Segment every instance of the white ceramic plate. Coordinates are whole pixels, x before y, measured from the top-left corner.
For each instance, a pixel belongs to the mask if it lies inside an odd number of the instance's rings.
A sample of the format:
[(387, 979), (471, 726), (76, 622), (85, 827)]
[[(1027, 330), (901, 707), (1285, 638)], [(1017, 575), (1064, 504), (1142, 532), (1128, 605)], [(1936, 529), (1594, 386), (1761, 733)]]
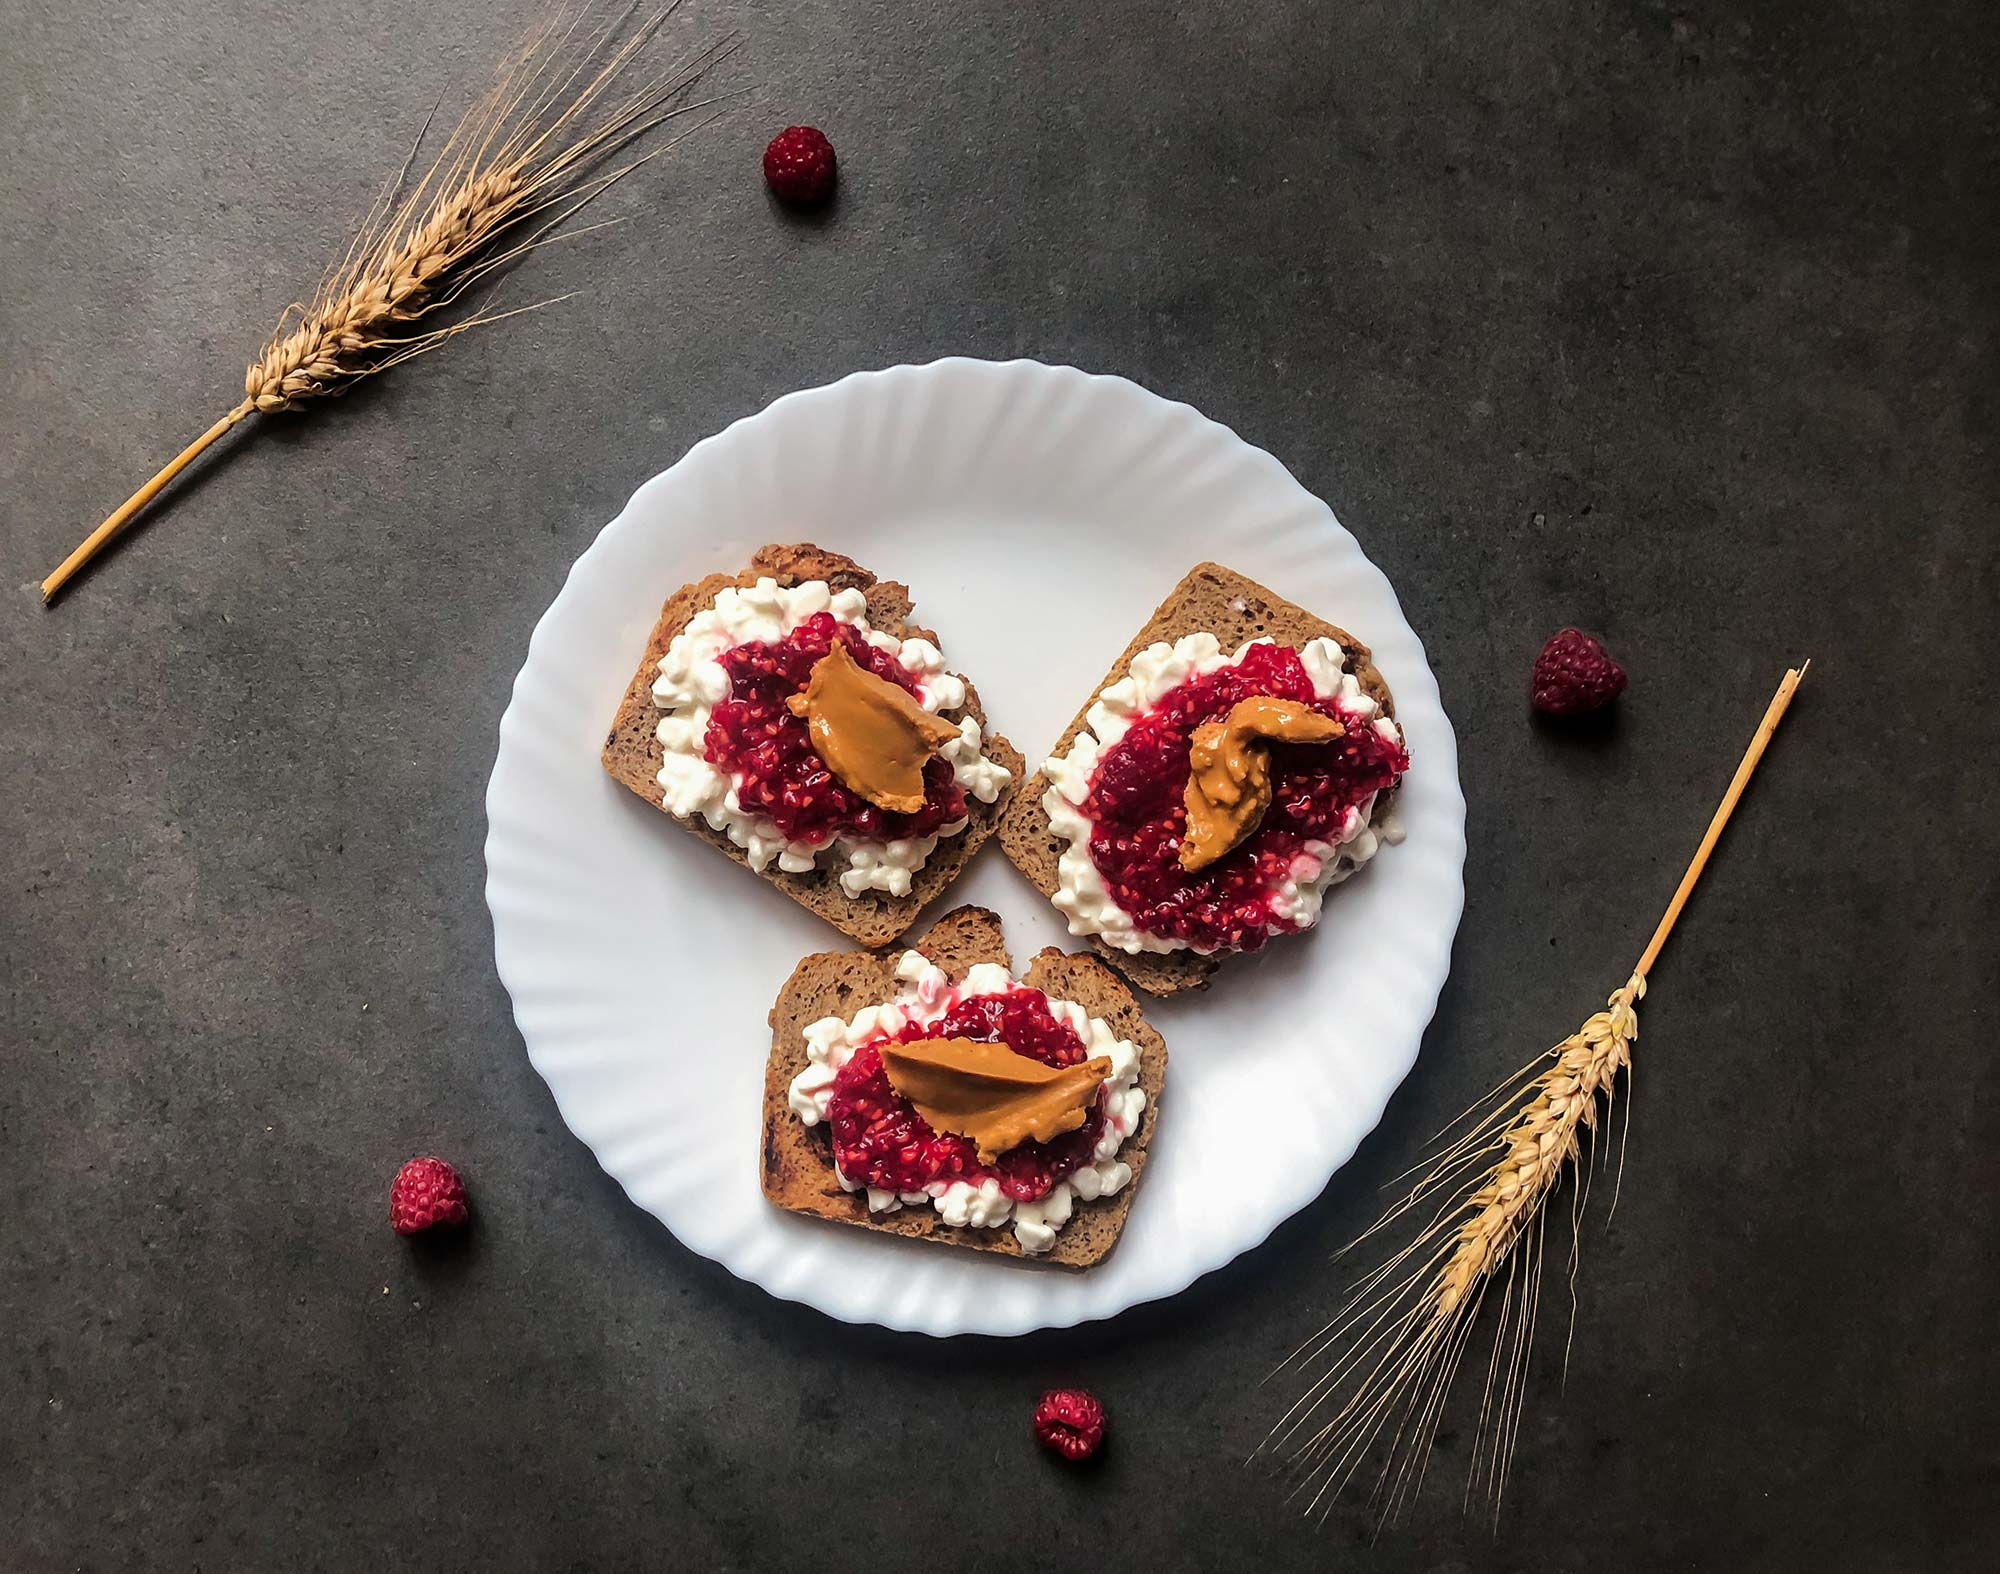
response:
[[(498, 966), (529, 1054), (569, 1125), (631, 1196), (686, 1244), (772, 1292), (845, 1320), (942, 1335), (1068, 1326), (1173, 1293), (1263, 1241), (1278, 1223), (1313, 1200), (1371, 1127), (1412, 1063), (1443, 982), (1463, 901), (1464, 814), (1453, 735), (1423, 651), (1386, 580), (1328, 510), (1271, 457), (1195, 411), (1120, 379), (1035, 363), (950, 360), (867, 373), (789, 396), (707, 440), (641, 488), (580, 559), (535, 631), (506, 714), (488, 794), (487, 884)], [(711, 571), (739, 571), (756, 547), (768, 541), (813, 540), (911, 586), (919, 615), (980, 690), (991, 720), (1035, 763), (1173, 582), (1198, 561), (1215, 558), (1352, 630), (1369, 644), (1395, 695), (1413, 761), (1398, 808), (1408, 837), (1330, 895), (1318, 930), (1226, 968), (1211, 991), (1152, 1008), (1171, 1061), (1148, 1166), (1120, 1245), (1085, 1274), (919, 1244), (778, 1212), (761, 1198), (756, 1163), (769, 1003), (800, 955), (850, 944), (765, 882), (730, 864), (601, 773), (600, 743), (666, 593)], [(1002, 914), (1016, 959), (1068, 940), (1059, 917), (1012, 868), (994, 843), (938, 905), (978, 902)]]

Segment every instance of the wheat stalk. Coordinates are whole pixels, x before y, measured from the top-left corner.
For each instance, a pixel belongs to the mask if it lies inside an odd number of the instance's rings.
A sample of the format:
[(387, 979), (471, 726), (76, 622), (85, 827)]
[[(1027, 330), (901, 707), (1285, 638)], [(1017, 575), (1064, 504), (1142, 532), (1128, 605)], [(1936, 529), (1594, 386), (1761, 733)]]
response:
[[(1445, 1129), (1459, 1132), (1429, 1160), (1417, 1182), (1354, 1245), (1442, 1197), (1413, 1237), (1361, 1280), (1334, 1318), (1277, 1370), (1317, 1368), (1317, 1376), (1257, 1451), (1283, 1457), (1309, 1512), (1325, 1512), (1370, 1458), (1386, 1430), (1389, 1443), (1368, 1502), (1380, 1525), (1392, 1519), (1420, 1487), (1450, 1390), (1487, 1295), (1499, 1285), (1499, 1311), (1465, 1487), (1465, 1504), (1482, 1488), (1497, 1519), (1517, 1443), (1530, 1355), (1538, 1319), (1548, 1202), (1575, 1170), (1578, 1182), (1570, 1190), (1572, 1241), (1622, 1073), (1629, 1073), (1646, 979), (1806, 670), (1808, 662), (1781, 681), (1676, 892), (1632, 974), (1582, 1026)], [(1572, 1327), (1576, 1251), (1570, 1257)]]
[(551, 302), (438, 319), (509, 263), (555, 238), (567, 220), (624, 176), (680, 141), (678, 136), (612, 170), (597, 170), (603, 160), (659, 126), (719, 101), (689, 102), (688, 90), (736, 47), (731, 35), (632, 87), (622, 86), (681, 1), (674, 0), (626, 32), (634, 7), (615, 13), (562, 0), (503, 67), (494, 86), (466, 113), (415, 184), (404, 190), (417, 149), (370, 209), (345, 253), (306, 305), (289, 307), (245, 378), (244, 397), (109, 516), (41, 585), (46, 603), (184, 469), (230, 429), (253, 416), (296, 411), (438, 346), (456, 334)]

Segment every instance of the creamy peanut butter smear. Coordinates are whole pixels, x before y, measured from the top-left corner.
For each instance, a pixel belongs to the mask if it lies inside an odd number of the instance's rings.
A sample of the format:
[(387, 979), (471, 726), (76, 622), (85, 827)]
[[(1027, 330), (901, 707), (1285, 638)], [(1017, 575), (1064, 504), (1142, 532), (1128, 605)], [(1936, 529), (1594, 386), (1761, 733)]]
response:
[(836, 639), (827, 655), (813, 664), (806, 690), (786, 701), (792, 714), (805, 717), (813, 748), (842, 785), (878, 807), (891, 812), (916, 813), (925, 803), (924, 764), (944, 744), (959, 736), (959, 727), (924, 710), (906, 689), (867, 670), (854, 660), (844, 640)]
[(1223, 719), (1202, 724), (1191, 737), (1190, 776), (1186, 791), (1187, 825), (1179, 852), (1182, 869), (1191, 873), (1217, 861), (1254, 833), (1271, 803), (1270, 742), (1323, 743), (1345, 735), (1344, 724), (1301, 702), (1268, 696), (1254, 696), (1237, 702)]
[(1046, 1141), (1082, 1126), (1113, 1063), (1103, 1055), (1065, 1068), (1052, 1067), (997, 1043), (977, 1042), (957, 1037), (881, 1045), (880, 1056), (888, 1079), (934, 1130), (963, 1136), (975, 1143), (980, 1163), (990, 1163), (1027, 1140)]

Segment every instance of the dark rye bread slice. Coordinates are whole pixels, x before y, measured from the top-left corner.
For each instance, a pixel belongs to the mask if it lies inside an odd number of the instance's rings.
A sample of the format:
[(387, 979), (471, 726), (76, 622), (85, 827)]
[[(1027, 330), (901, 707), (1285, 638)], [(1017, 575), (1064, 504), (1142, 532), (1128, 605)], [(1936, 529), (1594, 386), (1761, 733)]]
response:
[[(872, 1216), (862, 1192), (844, 1192), (835, 1176), (829, 1136), (824, 1125), (806, 1127), (788, 1107), (789, 1084), (807, 1065), (805, 1026), (826, 1016), (850, 1017), (865, 1006), (892, 1000), (900, 987), (890, 957), (861, 953), (826, 953), (804, 957), (786, 982), (769, 1016), (773, 1039), (764, 1092), (760, 1168), (764, 1195), (780, 1208), (907, 1237), (1085, 1269), (1107, 1256), (1123, 1229), (1147, 1159), (1166, 1069), (1167, 1051), (1161, 1036), (1146, 1023), (1136, 999), (1114, 974), (1093, 958), (1047, 948), (1036, 956), (1021, 981), (1055, 998), (1071, 1000), (1137, 1046), (1140, 1054), (1139, 1084), (1148, 1097), (1138, 1130), (1117, 1155), (1132, 1169), (1132, 1180), (1114, 1196), (1078, 1202), (1049, 1252), (1029, 1258), (1021, 1252), (1010, 1225), (984, 1229), (950, 1227), (928, 1204)], [(998, 917), (988, 910), (966, 906), (942, 916), (913, 947), (956, 980), (981, 961), (1011, 967)]]
[[(1361, 687), (1393, 718), (1393, 698), (1366, 645), (1348, 632), (1287, 601), (1266, 588), (1214, 562), (1198, 564), (1176, 586), (1087, 696), (1075, 718), (1047, 755), (1064, 755), (1084, 726), (1088, 710), (1104, 688), (1124, 677), (1134, 657), (1148, 646), (1202, 631), (1214, 633), (1225, 652), (1264, 635), (1294, 648), (1322, 635), (1336, 641)], [(1052, 898), (1058, 889), (1058, 860), (1068, 843), (1053, 833), (1042, 801), (1049, 784), (1043, 771), (1038, 769), (1014, 796), (999, 822), (1000, 843), (1009, 858), (1045, 896)], [(1131, 954), (1092, 938), (1092, 946), (1135, 984), (1156, 996), (1206, 987), (1227, 953), (1204, 956), (1191, 951)], [(1377, 816), (1388, 808), (1389, 796), (1378, 802)]]
[[(601, 756), (610, 776), (665, 813), (657, 777), (664, 755), (655, 730), (663, 712), (653, 703), (652, 686), (660, 662), (673, 638), (725, 588), (750, 586), (766, 575), (785, 587), (823, 579), (835, 589), (857, 588), (864, 591), (870, 625), (886, 634), (940, 643), (934, 633), (909, 621), (913, 608), (905, 585), (881, 581), (846, 557), (808, 544), (761, 547), (743, 574), (714, 574), (669, 595), (611, 726)], [(1025, 761), (1005, 738), (989, 730), (976, 690), (968, 680), (966, 706), (942, 714), (956, 721), (969, 714), (981, 723), (984, 754), (1012, 772), (1012, 779), (993, 805), (968, 798), (969, 822), (963, 832), (939, 842), (903, 898), (875, 890), (850, 898), (838, 883), (839, 867), (825, 864), (806, 874), (785, 873), (774, 862), (761, 873), (798, 902), (864, 945), (884, 947), (900, 937), (927, 903), (942, 893), (996, 829), (1000, 815), (1020, 785)], [(746, 853), (699, 817), (669, 817), (747, 869)]]

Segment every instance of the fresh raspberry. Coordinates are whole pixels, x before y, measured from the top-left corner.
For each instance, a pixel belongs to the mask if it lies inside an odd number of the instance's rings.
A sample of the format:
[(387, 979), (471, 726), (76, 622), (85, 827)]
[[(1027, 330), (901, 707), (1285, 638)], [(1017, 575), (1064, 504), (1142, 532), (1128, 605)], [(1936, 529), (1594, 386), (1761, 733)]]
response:
[(465, 1188), (457, 1172), (444, 1160), (427, 1156), (411, 1159), (397, 1172), (390, 1194), (390, 1221), (396, 1233), (408, 1236), (438, 1226), (463, 1226), (469, 1217)]
[(1095, 1453), (1103, 1441), (1106, 1422), (1104, 1409), (1094, 1395), (1084, 1390), (1053, 1390), (1043, 1396), (1034, 1414), (1034, 1431), (1042, 1444), (1072, 1462), (1084, 1460)]
[(831, 194), (836, 181), (837, 165), (834, 147), (822, 132), (811, 126), (789, 126), (772, 139), (763, 154), (763, 170), (768, 186), (779, 199), (794, 206), (812, 206), (824, 201)]
[(1532, 702), (1535, 708), (1551, 715), (1566, 716), (1597, 710), (1612, 702), (1627, 686), (1627, 674), (1595, 638), (1569, 626), (1548, 639), (1535, 662), (1532, 681)]

